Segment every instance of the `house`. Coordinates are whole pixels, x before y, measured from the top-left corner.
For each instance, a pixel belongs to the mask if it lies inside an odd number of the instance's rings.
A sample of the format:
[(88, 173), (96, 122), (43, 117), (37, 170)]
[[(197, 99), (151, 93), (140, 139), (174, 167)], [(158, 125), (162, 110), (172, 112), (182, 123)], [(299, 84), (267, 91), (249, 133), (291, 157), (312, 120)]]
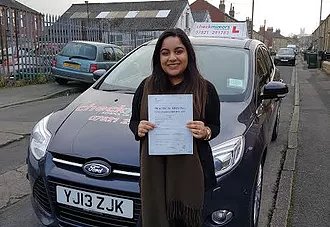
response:
[(229, 13), (228, 15), (225, 11), (226, 6), (225, 5), (225, 0), (220, 0), (219, 8), (218, 8), (211, 4), (206, 0), (197, 0), (191, 4), (190, 7), (192, 12), (208, 11), (210, 15), (212, 23), (213, 22), (236, 22), (238, 21), (234, 18), (235, 14), (235, 11), (233, 6), (231, 3)]
[(2, 50), (11, 46), (20, 46), (23, 40), (29, 39), (33, 39), (41, 33), (42, 27), (43, 15), (40, 13), (14, 0), (0, 0), (0, 45)]
[(290, 40), (286, 37), (285, 37), (279, 33), (281, 32), (280, 29), (276, 29), (276, 30), (273, 34), (273, 46), (272, 46), (274, 51), (276, 51), (276, 52), (281, 48), (287, 47), (287, 46), (290, 42)]
[(261, 25), (258, 33), (259, 35), (257, 39), (265, 43), (266, 46), (271, 49), (277, 52), (280, 48), (282, 48), (286, 47), (289, 43), (290, 42), (289, 38), (285, 37), (282, 35), (281, 34), (281, 30), (276, 28), (275, 33), (273, 27), (268, 27), (265, 31), (265, 27)]
[(172, 0), (170, 1), (157, 1), (135, 2), (96, 3), (89, 3), (85, 0), (86, 4), (74, 4), (61, 16), (60, 20), (66, 23), (73, 23), (79, 27), (85, 28), (82, 34), (84, 39), (95, 41), (111, 42), (123, 46), (135, 47), (148, 40), (158, 37), (160, 33), (168, 28), (177, 27), (182, 29), (189, 33), (193, 25), (194, 21), (189, 5), (188, 0)]
[(34, 45), (34, 41), (42, 34), (43, 26), (43, 15), (36, 11), (14, 0), (1, 0), (0, 3), (0, 74), (4, 75), (8, 75), (15, 70), (15, 67), (19, 64), (18, 60), (20, 55), (24, 52), (25, 49), (30, 49)]

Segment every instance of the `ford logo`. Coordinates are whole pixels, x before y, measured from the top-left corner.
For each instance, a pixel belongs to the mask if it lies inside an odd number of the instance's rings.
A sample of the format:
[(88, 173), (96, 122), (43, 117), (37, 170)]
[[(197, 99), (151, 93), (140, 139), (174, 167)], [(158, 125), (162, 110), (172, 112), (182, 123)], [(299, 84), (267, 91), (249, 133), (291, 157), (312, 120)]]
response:
[(88, 175), (95, 177), (104, 177), (108, 176), (111, 172), (111, 166), (106, 162), (99, 160), (91, 161), (84, 164), (83, 167), (83, 171)]

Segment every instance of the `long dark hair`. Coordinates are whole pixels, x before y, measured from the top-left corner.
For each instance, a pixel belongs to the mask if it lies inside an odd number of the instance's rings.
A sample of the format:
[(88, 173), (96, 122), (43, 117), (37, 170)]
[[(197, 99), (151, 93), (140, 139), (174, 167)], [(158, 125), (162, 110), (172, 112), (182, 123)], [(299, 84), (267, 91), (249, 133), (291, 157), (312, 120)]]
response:
[(167, 37), (178, 37), (187, 50), (188, 59), (188, 63), (187, 67), (183, 73), (185, 86), (184, 93), (192, 93), (194, 97), (194, 108), (198, 117), (203, 118), (206, 101), (207, 91), (207, 84), (205, 80), (201, 75), (197, 67), (196, 61), (196, 57), (194, 49), (188, 37), (184, 31), (178, 28), (172, 28), (168, 29), (162, 33), (157, 42), (155, 48), (152, 61), (153, 67), (152, 74), (149, 79), (148, 84), (148, 89), (150, 93), (167, 93), (170, 86), (170, 82), (168, 77), (164, 71), (161, 66), (160, 59), (160, 53), (163, 42)]

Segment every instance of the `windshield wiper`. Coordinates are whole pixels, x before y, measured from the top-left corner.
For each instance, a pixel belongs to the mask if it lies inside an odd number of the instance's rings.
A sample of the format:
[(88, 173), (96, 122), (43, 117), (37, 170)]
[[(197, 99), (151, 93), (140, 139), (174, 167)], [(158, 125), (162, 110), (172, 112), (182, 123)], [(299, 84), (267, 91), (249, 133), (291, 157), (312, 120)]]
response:
[(121, 92), (127, 94), (133, 94), (135, 93), (135, 89), (129, 88), (110, 88), (106, 89), (101, 89), (102, 91), (115, 92)]
[(70, 56), (69, 59), (70, 60), (73, 58), (77, 58), (82, 59), (93, 60), (89, 58), (84, 56)]

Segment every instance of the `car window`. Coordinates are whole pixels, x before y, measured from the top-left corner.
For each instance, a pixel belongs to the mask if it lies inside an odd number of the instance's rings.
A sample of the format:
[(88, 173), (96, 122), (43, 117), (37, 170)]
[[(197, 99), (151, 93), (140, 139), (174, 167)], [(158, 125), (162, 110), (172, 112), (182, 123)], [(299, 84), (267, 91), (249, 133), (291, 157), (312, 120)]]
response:
[(274, 68), (271, 57), (270, 56), (269, 51), (264, 47), (262, 47), (261, 50), (264, 57), (266, 66), (269, 76), (271, 76)]
[(67, 44), (66, 44), (62, 50), (59, 54), (60, 55), (70, 57), (77, 57), (77, 56), (90, 60), (95, 60), (96, 58), (97, 49), (96, 46), (88, 44), (82, 43), (71, 42)]
[(270, 81), (270, 77), (269, 73), (267, 69), (267, 64), (264, 56), (262, 52), (262, 48), (258, 48), (256, 54), (256, 79), (257, 87), (256, 91), (257, 93), (257, 98), (258, 106), (261, 102), (261, 100), (260, 95), (263, 88), (265, 84), (266, 84)]
[(206, 46), (195, 46), (195, 49), (197, 57), (197, 64), (199, 69), (201, 73), (205, 78), (213, 83), (216, 88), (218, 93), (220, 96), (241, 95), (246, 91), (248, 82), (248, 69), (249, 64), (248, 51), (243, 49), (230, 48), (226, 47), (214, 46)]
[(116, 59), (117, 61), (121, 59), (121, 58), (125, 56), (124, 52), (120, 49), (118, 48), (114, 48), (115, 53), (116, 57)]
[(103, 60), (106, 61), (115, 61), (116, 59), (116, 55), (115, 57), (114, 51), (112, 47), (105, 47), (103, 51)]
[(285, 54), (290, 55), (294, 55), (294, 50), (291, 48), (280, 48), (278, 52), (278, 54), (287, 55)]
[[(248, 86), (249, 58), (248, 50), (235, 48), (230, 48), (217, 46), (197, 45), (199, 46), (194, 46), (196, 54), (198, 68), (203, 76), (214, 84), (219, 94), (222, 101), (243, 101), (245, 97)], [(99, 89), (106, 89), (110, 86), (118, 86), (136, 89), (137, 87), (143, 79), (151, 74), (152, 70), (152, 56), (154, 49), (154, 45), (143, 46), (135, 51), (110, 72), (101, 85)]]

